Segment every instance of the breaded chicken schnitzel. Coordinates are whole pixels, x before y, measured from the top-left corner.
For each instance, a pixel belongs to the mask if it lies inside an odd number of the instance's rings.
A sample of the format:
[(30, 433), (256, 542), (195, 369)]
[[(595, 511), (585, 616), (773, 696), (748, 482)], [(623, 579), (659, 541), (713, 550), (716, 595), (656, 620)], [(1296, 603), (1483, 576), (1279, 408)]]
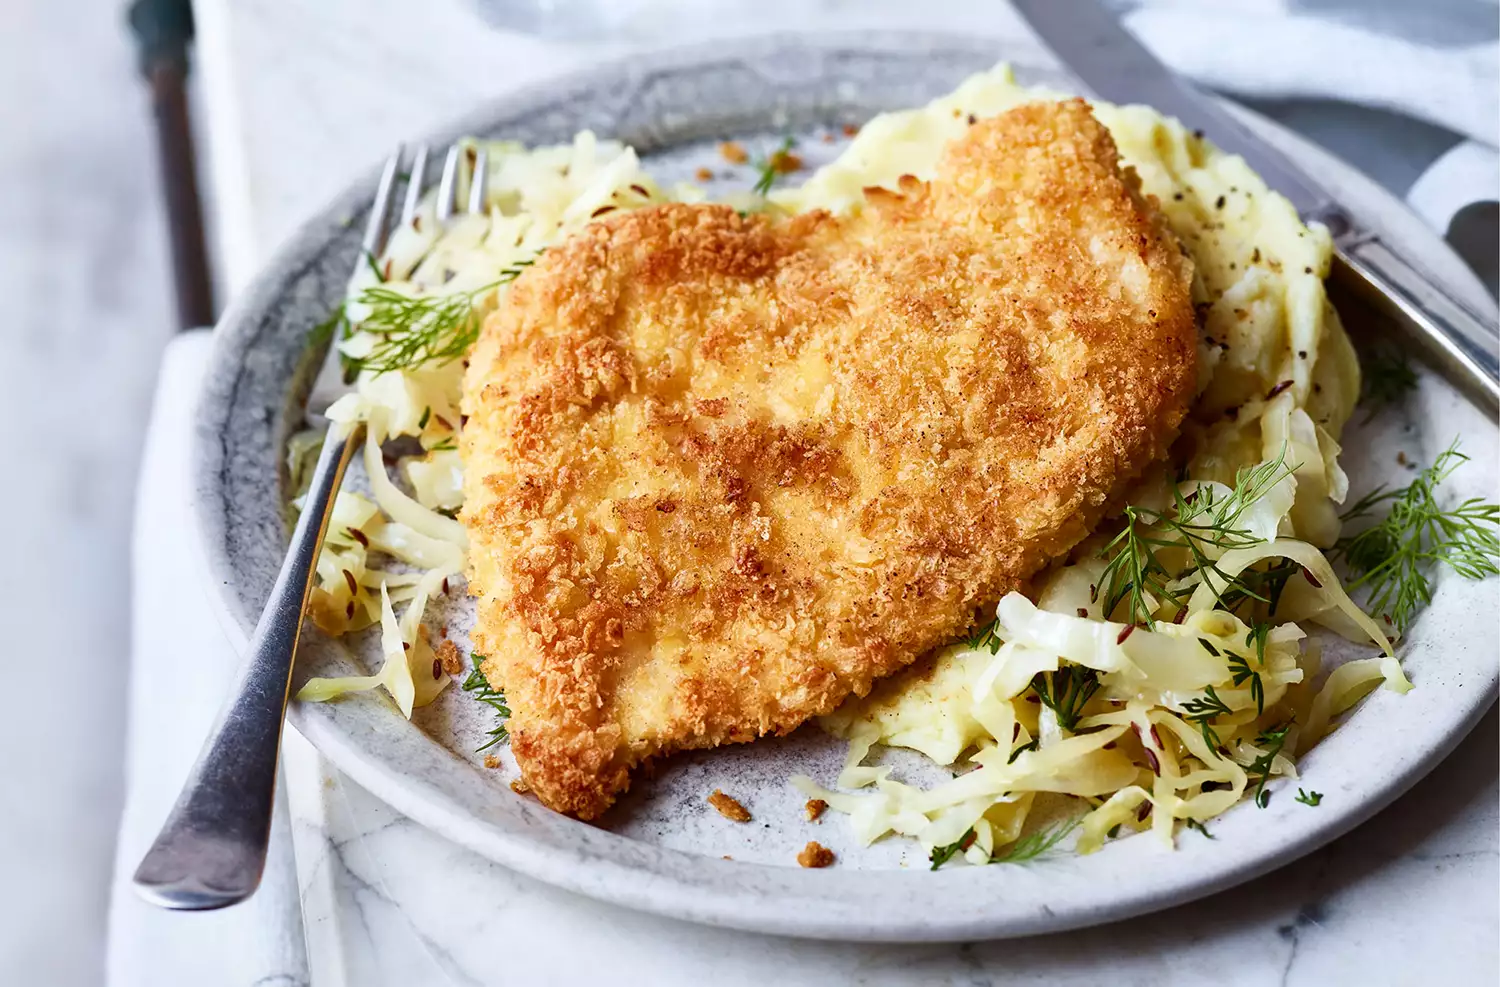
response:
[(1130, 174), (1121, 174), (1113, 141), (1082, 101), (1028, 105), (974, 125), (949, 147), (933, 183), (904, 179), (899, 191), (867, 190), (865, 207), (847, 219), (816, 211), (779, 221), (714, 205), (665, 205), (614, 216), (545, 253), (486, 322), (467, 371), (463, 438), (472, 591), (480, 600), (474, 640), (488, 678), (507, 691), (513, 749), (526, 783), (549, 808), (595, 818), (628, 786), (632, 768), (658, 755), (787, 732), (973, 627), (977, 615), (1083, 539), (1132, 478), (1165, 453), (1193, 394), (1196, 356), (1189, 264)]

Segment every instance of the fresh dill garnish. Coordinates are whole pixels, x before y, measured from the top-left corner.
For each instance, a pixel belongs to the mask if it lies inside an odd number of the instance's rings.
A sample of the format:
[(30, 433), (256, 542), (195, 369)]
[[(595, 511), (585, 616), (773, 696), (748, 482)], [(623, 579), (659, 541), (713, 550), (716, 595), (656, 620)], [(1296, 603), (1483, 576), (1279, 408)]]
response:
[(1323, 795), (1317, 791), (1308, 792), (1299, 788), (1295, 801), (1306, 805), (1315, 807), (1320, 805)]
[[(1246, 658), (1230, 652), (1227, 656), (1234, 686), (1238, 686), (1249, 680), (1252, 697), (1256, 703), (1257, 715), (1264, 714), (1264, 684), (1259, 671), (1251, 668)], [(1262, 669), (1265, 665), (1265, 649), (1270, 629), (1269, 623), (1257, 623), (1246, 634), (1245, 645), (1255, 647), (1257, 663)]]
[(755, 194), (763, 197), (768, 195), (786, 166), (791, 150), (795, 143), (793, 136), (787, 136), (776, 150), (754, 163), (759, 172), (758, 178), (752, 189)]
[[(346, 358), (346, 370), (380, 373), (414, 368), (431, 362), (447, 362), (462, 357), (477, 338), (480, 326), (474, 305), (477, 300), (495, 288), (512, 281), (536, 260), (532, 257), (501, 270), (495, 280), (470, 291), (428, 296), (414, 296), (380, 285), (364, 287), (353, 299), (351, 303), (368, 309), (368, 313), (355, 328), (372, 336), (375, 342), (365, 356)], [(330, 318), (344, 326), (346, 338), (351, 330), (345, 305)]]
[(973, 844), (977, 835), (972, 826), (957, 840), (947, 845), (933, 848), (929, 855), (930, 869), (934, 871)]
[(374, 344), (367, 355), (352, 358), (357, 369), (378, 373), (408, 369), (431, 362), (446, 362), (461, 357), (477, 338), (479, 327), (473, 306), (477, 296), (496, 285), (492, 283), (474, 291), (418, 298), (383, 286), (364, 288), (355, 302), (369, 307), (369, 313), (358, 328), (374, 337)]
[(1040, 737), (1037, 737), (1024, 744), (1019, 745), (1013, 749), (1008, 759), (1007, 764), (1014, 763), (1017, 758), (1023, 753), (1030, 751), (1035, 751), (1039, 749)]
[(992, 654), (997, 653), (1002, 643), (998, 635), (998, 617), (992, 621), (976, 630), (965, 642), (967, 647), (975, 650), (986, 649)]
[(1231, 715), (1233, 711), (1217, 694), (1213, 686), (1208, 685), (1202, 698), (1187, 700), (1181, 704), (1186, 720), (1199, 725), (1204, 739), (1210, 748), (1216, 750), (1223, 744), (1208, 722), (1219, 715)]
[[(1051, 851), (1080, 825), (1082, 817), (1077, 816), (1040, 828), (1020, 837), (998, 852), (991, 855), (988, 862), (992, 864), (1003, 863), (1019, 864), (1036, 860)], [(929, 856), (931, 870), (935, 870), (972, 846), (976, 838), (976, 831), (971, 826), (957, 841), (941, 847), (934, 847)]]
[(1372, 352), (1362, 363), (1362, 382), (1360, 403), (1370, 408), (1366, 421), (1371, 420), (1382, 407), (1396, 402), (1417, 387), (1417, 376), (1403, 352), (1394, 349)]
[(1255, 745), (1265, 748), (1265, 752), (1254, 759), (1246, 769), (1249, 775), (1259, 775), (1254, 792), (1253, 801), (1261, 808), (1267, 808), (1271, 794), (1264, 789), (1269, 779), (1274, 758), (1282, 751), (1286, 741), (1287, 734), (1292, 724), (1290, 720), (1277, 727), (1263, 731), (1256, 738)]
[(482, 752), (508, 738), (507, 722), (511, 712), (507, 704), (503, 690), (493, 689), (483, 672), (481, 665), (485, 656), (475, 653), (470, 656), (474, 666), (470, 673), (460, 686), (463, 691), (470, 694), (477, 701), (490, 707), (497, 713), (497, 725), (487, 733), (491, 740), (476, 749), (476, 753)]
[(1209, 839), (1216, 839), (1202, 822), (1195, 819), (1189, 818), (1184, 820), (1188, 828), (1199, 832), (1205, 837)]
[(990, 857), (989, 863), (1023, 863), (1035, 860), (1050, 852), (1079, 826), (1082, 820), (1082, 816), (1074, 816), (1022, 836)]
[(371, 252), (367, 250), (362, 250), (362, 255), (371, 271), (378, 282), (385, 283), (388, 279), (380, 267), (376, 256)]
[(1264, 569), (1247, 568), (1238, 575), (1232, 585), (1226, 587), (1221, 597), (1223, 607), (1231, 611), (1247, 600), (1258, 600), (1266, 603), (1268, 613), (1274, 613), (1290, 577), (1302, 571), (1302, 565), (1290, 560), (1271, 565)]
[(1109, 559), (1095, 594), (1103, 598), (1103, 613), (1110, 616), (1121, 603), (1127, 604), (1126, 622), (1151, 628), (1154, 624), (1154, 611), (1163, 601), (1181, 602), (1194, 588), (1171, 589), (1174, 576), (1157, 557), (1165, 549), (1187, 549), (1192, 564), (1209, 584), (1219, 605), (1227, 610), (1248, 598), (1269, 603), (1269, 597), (1257, 591), (1258, 577), (1226, 576), (1207, 553), (1210, 548), (1217, 554), (1234, 549), (1251, 547), (1262, 540), (1240, 525), (1247, 510), (1297, 467), (1286, 464), (1284, 448), (1278, 458), (1238, 472), (1233, 490), (1226, 496), (1216, 496), (1212, 488), (1204, 485), (1186, 496), (1174, 489), (1174, 506), (1166, 512), (1133, 506), (1125, 507), (1125, 526), (1106, 546), (1100, 556)]
[(427, 449), (428, 452), (445, 451), (455, 450), (457, 448), (453, 435), (448, 435)]
[(1368, 494), (1341, 516), (1345, 522), (1369, 517), (1379, 505), (1390, 504), (1386, 518), (1352, 535), (1340, 539), (1335, 548), (1356, 576), (1345, 588), (1351, 593), (1362, 588), (1368, 592), (1366, 610), (1385, 614), (1396, 628), (1404, 631), (1419, 610), (1432, 601), (1431, 570), (1440, 563), (1473, 580), (1500, 573), (1500, 505), (1474, 497), (1446, 510), (1439, 505), (1438, 487), (1469, 458), (1458, 451), (1457, 439), (1405, 488), (1392, 490), (1382, 486)]
[(1053, 711), (1061, 727), (1070, 732), (1075, 729), (1084, 707), (1100, 686), (1095, 670), (1081, 666), (1068, 664), (1053, 673), (1038, 672), (1029, 685), (1043, 704)]
[(431, 417), (431, 406), (425, 406), (422, 414), (418, 423), (418, 429), (423, 431), (426, 427)]

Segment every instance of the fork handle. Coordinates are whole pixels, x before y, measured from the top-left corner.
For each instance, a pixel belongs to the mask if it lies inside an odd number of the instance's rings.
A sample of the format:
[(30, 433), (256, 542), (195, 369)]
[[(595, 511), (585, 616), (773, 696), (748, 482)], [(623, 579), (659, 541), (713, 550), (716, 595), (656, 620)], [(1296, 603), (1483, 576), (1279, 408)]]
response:
[(133, 875), (137, 891), (151, 903), (172, 909), (207, 910), (233, 905), (249, 897), (259, 884), (266, 859), (282, 726), (296, 647), (317, 560), (331, 516), (334, 499), (362, 430), (357, 426), (341, 439), (331, 433), (326, 437), (282, 568), (254, 632), (231, 698), (223, 710), (161, 832)]
[(1365, 302), (1396, 321), (1448, 379), (1459, 387), (1482, 409), (1493, 416), (1500, 407), (1500, 360), (1496, 360), (1500, 341), (1494, 315), (1485, 317), (1439, 287), (1437, 282), (1378, 239), (1366, 238), (1338, 248), (1334, 275), (1360, 295)]

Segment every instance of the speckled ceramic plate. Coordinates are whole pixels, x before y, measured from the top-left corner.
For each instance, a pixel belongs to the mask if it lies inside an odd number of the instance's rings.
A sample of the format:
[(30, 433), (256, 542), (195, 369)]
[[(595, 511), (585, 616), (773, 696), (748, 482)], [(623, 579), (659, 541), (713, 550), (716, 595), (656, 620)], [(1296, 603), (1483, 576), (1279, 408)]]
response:
[[(786, 777), (800, 771), (832, 782), (843, 747), (810, 727), (789, 738), (673, 759), (635, 789), (602, 828), (559, 816), (508, 789), (514, 765), (487, 771), (473, 751), (484, 735), (483, 711), (455, 688), (409, 723), (379, 696), (292, 708), (292, 722), (340, 769), (394, 807), (468, 848), (544, 881), (629, 906), (711, 924), (800, 936), (881, 940), (938, 940), (1013, 936), (1104, 922), (1218, 891), (1294, 859), (1348, 830), (1396, 797), (1444, 756), (1492, 701), (1496, 686), (1496, 585), (1446, 580), (1402, 648), (1416, 690), (1404, 698), (1380, 691), (1300, 764), (1307, 783), (1326, 794), (1316, 811), (1279, 796), (1264, 810), (1242, 805), (1217, 822), (1212, 842), (1189, 834), (1172, 853), (1150, 838), (1123, 839), (1088, 857), (1055, 856), (1027, 866), (953, 867), (934, 873), (904, 840), (858, 848), (839, 816), (808, 824)], [(971, 38), (909, 35), (763, 39), (652, 55), (578, 75), (496, 104), (429, 139), (434, 147), (467, 133), (542, 143), (565, 141), (583, 127), (627, 141), (665, 178), (687, 177), (725, 135), (766, 146), (788, 131), (809, 135), (801, 149), (832, 155), (820, 136), (883, 110), (918, 105), (1003, 58), (1027, 81), (1074, 89), (1039, 49)], [(203, 405), (196, 457), (197, 509), (224, 605), (239, 628), (252, 629), (285, 548), (283, 443), (298, 424), (312, 362), (307, 333), (341, 296), (374, 183), (372, 172), (301, 230), (235, 304), (220, 326)], [(1396, 454), (1424, 463), (1457, 434), (1478, 457), (1458, 478), (1465, 492), (1492, 491), (1495, 485), (1495, 426), (1430, 374), (1405, 405), (1349, 433), (1344, 458), (1356, 490), (1405, 475)], [(1483, 306), (1489, 303), (1464, 267), (1415, 217), (1353, 169), (1260, 119), (1250, 123), (1325, 179), (1354, 210)], [(303, 639), (299, 674), (347, 674), (372, 652), (361, 638), (334, 643), (311, 630)], [(730, 825), (703, 804), (714, 786), (737, 794), (755, 814), (752, 825)], [(797, 868), (794, 853), (812, 837), (836, 850), (839, 865), (814, 872)], [(438, 618), (457, 631), (468, 624), (470, 608), (460, 599)]]

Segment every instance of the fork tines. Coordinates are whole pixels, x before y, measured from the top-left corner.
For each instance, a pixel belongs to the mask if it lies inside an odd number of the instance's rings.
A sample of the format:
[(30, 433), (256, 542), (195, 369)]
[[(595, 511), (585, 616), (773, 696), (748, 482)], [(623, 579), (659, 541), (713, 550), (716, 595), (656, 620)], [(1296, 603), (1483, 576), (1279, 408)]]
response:
[[(405, 180), (406, 188), (400, 215), (400, 224), (410, 223), (418, 212), (424, 187), (430, 151), (426, 145), (418, 145), (408, 173), (402, 175), (401, 168), (405, 147), (399, 144), (383, 166), (362, 242), (362, 249), (371, 258), (377, 257), (385, 248), (391, 228), (389, 220), (398, 181)], [(465, 155), (457, 144), (446, 152), (440, 176), (436, 208), (437, 221), (445, 226), (456, 214), (460, 172)], [(483, 215), (487, 192), (488, 152), (482, 147), (475, 153), (470, 171), (466, 214)]]

